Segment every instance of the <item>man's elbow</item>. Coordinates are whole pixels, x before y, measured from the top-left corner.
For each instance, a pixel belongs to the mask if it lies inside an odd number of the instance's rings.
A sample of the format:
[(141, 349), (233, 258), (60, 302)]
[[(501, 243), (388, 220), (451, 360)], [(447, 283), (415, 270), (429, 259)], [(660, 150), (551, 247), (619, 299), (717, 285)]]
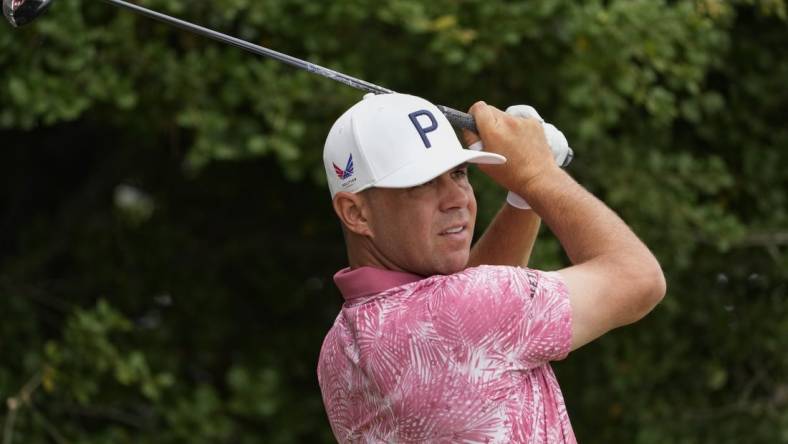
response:
[(619, 289), (615, 325), (620, 326), (631, 324), (640, 320), (655, 308), (664, 297), (666, 292), (666, 282), (664, 274), (656, 259), (652, 257), (647, 260), (637, 262), (633, 261), (628, 262), (627, 266), (621, 266), (616, 273), (615, 280), (622, 283)]
[(636, 279), (637, 283), (634, 290), (633, 305), (630, 318), (628, 323), (633, 323), (643, 318), (655, 308), (662, 300), (666, 294), (667, 286), (664, 274), (658, 262), (653, 258), (653, 264), (643, 267), (638, 274), (639, 275)]

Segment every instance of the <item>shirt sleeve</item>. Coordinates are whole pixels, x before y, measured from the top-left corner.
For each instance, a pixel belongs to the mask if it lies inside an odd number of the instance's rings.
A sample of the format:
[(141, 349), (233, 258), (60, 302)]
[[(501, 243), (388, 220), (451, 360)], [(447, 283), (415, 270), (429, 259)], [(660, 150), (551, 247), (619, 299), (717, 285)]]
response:
[(571, 308), (568, 295), (568, 290), (559, 274), (515, 267), (491, 266), (481, 266), (453, 276), (450, 283), (437, 293), (431, 303), (436, 331), (449, 346), (456, 358), (462, 361), (476, 358), (489, 363), (491, 367), (524, 370), (543, 365), (547, 362), (564, 359), (568, 355), (571, 345)]
[(568, 290), (561, 276), (554, 272), (545, 272), (513, 267), (513, 281), (525, 281), (526, 285), (519, 285), (509, 289), (514, 292), (511, 296), (523, 299), (521, 323), (522, 335), (517, 346), (522, 353), (521, 358), (532, 365), (537, 365), (550, 361), (563, 360), (568, 354), (571, 347), (571, 309)]

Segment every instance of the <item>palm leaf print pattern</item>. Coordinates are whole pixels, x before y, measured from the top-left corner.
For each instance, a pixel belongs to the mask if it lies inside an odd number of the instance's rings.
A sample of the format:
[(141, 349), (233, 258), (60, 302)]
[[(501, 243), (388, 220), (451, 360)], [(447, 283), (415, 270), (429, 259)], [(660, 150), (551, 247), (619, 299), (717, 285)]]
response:
[(548, 361), (563, 359), (569, 352), (571, 336), (571, 313), (567, 290), (559, 275), (514, 267), (482, 266), (448, 276), (435, 276), (346, 303), (324, 341), (318, 366), (318, 378), (332, 430), (339, 442), (518, 443), (576, 443), (558, 384)]

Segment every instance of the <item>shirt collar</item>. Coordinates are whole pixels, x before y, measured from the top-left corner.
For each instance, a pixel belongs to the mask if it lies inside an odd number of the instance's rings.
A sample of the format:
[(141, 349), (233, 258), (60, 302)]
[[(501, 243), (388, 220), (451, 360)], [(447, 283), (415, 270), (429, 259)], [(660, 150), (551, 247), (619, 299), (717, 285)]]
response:
[(334, 275), (334, 281), (346, 301), (361, 297), (373, 295), (392, 288), (425, 279), (421, 276), (410, 273), (376, 268), (368, 266), (364, 266), (356, 269), (346, 268), (341, 270)]

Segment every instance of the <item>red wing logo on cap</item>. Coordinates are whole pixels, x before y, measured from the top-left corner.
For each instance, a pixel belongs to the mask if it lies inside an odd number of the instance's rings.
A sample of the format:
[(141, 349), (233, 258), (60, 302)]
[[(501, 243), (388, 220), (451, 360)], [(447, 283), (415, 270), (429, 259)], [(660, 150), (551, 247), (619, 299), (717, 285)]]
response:
[(344, 170), (332, 162), (332, 164), (339, 179), (344, 180), (349, 178), (353, 176), (354, 172), (354, 168), (352, 156), (352, 152), (349, 157), (348, 161)]

